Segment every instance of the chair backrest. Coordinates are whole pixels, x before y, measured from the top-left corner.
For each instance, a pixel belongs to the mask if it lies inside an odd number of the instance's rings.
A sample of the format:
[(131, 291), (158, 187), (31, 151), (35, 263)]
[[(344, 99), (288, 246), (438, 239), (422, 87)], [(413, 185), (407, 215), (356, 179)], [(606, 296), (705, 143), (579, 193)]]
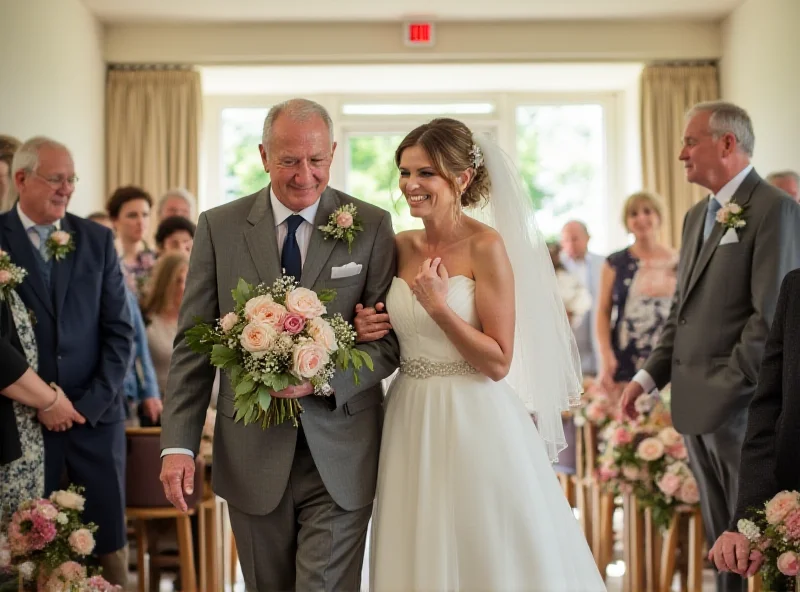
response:
[[(126, 480), (126, 503), (127, 507), (146, 508), (171, 507), (170, 502), (166, 499), (160, 479), (161, 465), (160, 427), (126, 429), (127, 453)], [(195, 481), (193, 494), (184, 497), (190, 509), (195, 507), (197, 503), (203, 499), (204, 463), (199, 458), (195, 460)]]

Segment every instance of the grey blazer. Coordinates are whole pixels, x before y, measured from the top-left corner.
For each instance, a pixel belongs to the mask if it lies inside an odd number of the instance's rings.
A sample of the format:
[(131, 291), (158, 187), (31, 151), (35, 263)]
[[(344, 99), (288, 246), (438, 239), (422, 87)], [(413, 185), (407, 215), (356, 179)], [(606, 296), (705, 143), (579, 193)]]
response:
[[(257, 193), (205, 212), (199, 218), (168, 381), (162, 424), (161, 448), (182, 447), (197, 452), (215, 373), (205, 356), (193, 353), (184, 342), (184, 332), (195, 324), (197, 318), (210, 322), (235, 308), (231, 292), (241, 277), (250, 283), (272, 283), (281, 271), (273, 213), (269, 198), (269, 187)], [(366, 506), (374, 499), (383, 411), (381, 381), (398, 367), (399, 347), (392, 333), (380, 341), (359, 345), (375, 362), (374, 372), (362, 369), (360, 386), (354, 386), (352, 372), (338, 372), (330, 384), (335, 389), (335, 400), (311, 395), (300, 400), (304, 409), (301, 419), (306, 438), (321, 477), (334, 501), (348, 511)], [(336, 299), (327, 306), (329, 314), (339, 313), (351, 321), (357, 303), (370, 306), (384, 299), (396, 270), (394, 236), (388, 212), (328, 187), (322, 194), (300, 284), (313, 290), (336, 289)], [(293, 460), (297, 431), (289, 422), (263, 430), (260, 425), (245, 425), (233, 422), (233, 394), (229, 380), (223, 375), (219, 393), (213, 459), (213, 490), (242, 512), (258, 515), (268, 514), (277, 506), (285, 490)], [(316, 227), (326, 223), (330, 214), (341, 205), (355, 203), (365, 228), (357, 234), (350, 254), (344, 242), (326, 239)], [(360, 275), (331, 280), (331, 268), (351, 262), (362, 264)]]
[(753, 169), (745, 178), (731, 200), (743, 207), (746, 226), (738, 231), (739, 242), (722, 245), (718, 244), (727, 230), (720, 224), (715, 225), (707, 241), (701, 242), (708, 202), (705, 198), (689, 210), (684, 219), (677, 287), (669, 317), (659, 342), (644, 366), (660, 389), (672, 382), (672, 414), (675, 427), (683, 434), (700, 434), (714, 432), (734, 413), (747, 408), (754, 394), (765, 343), (774, 314), (782, 280), (788, 272), (800, 266), (800, 207), (779, 190), (771, 187)]

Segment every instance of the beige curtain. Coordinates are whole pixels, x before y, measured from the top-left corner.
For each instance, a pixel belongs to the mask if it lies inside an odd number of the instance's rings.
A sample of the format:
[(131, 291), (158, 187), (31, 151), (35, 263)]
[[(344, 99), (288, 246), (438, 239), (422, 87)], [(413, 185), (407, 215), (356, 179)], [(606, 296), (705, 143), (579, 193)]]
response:
[(685, 112), (698, 102), (719, 99), (718, 75), (716, 65), (700, 66), (651, 66), (644, 69), (641, 80), (641, 115), (643, 187), (656, 192), (666, 200), (666, 215), (663, 221), (662, 236), (667, 243), (677, 248), (680, 244), (683, 219), (686, 211), (708, 192), (686, 181), (682, 163), (677, 159), (682, 143)]
[(199, 73), (191, 70), (110, 69), (107, 81), (107, 120), (106, 131), (107, 167), (107, 196), (120, 186), (131, 184), (141, 186), (156, 199), (170, 188), (184, 187), (196, 195), (198, 188), (199, 133), (201, 122), (201, 86)]

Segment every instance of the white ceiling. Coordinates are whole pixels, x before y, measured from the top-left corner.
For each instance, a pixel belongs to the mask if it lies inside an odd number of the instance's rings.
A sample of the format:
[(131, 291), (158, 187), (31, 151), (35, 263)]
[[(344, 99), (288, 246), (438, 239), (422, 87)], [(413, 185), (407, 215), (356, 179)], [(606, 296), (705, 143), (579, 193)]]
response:
[(464, 20), (479, 21), (566, 19), (721, 19), (745, 1), (743, 0), (473, 0), (308, 0), (301, 1), (265, 0), (83, 0), (84, 4), (101, 20), (107, 22), (177, 21), (212, 22), (400, 21), (423, 16), (444, 21)]

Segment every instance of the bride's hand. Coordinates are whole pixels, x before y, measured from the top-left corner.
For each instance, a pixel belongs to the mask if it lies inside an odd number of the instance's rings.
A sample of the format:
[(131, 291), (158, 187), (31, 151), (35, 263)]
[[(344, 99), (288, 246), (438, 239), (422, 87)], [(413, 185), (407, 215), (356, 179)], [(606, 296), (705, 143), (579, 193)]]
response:
[(411, 288), (418, 301), (429, 315), (433, 316), (448, 306), (446, 300), (448, 292), (449, 277), (446, 268), (441, 262), (441, 258), (432, 259), (426, 259), (420, 267), (420, 271), (415, 278)]

